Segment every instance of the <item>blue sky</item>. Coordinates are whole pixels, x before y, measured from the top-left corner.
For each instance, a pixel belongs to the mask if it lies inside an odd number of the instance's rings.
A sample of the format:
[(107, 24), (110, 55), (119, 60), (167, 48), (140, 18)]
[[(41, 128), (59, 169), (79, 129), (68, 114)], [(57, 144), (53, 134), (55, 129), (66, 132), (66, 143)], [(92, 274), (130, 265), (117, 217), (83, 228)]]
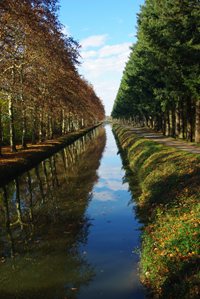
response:
[(59, 20), (64, 25), (63, 32), (72, 36), (75, 40), (79, 42), (82, 47), (80, 53), (82, 57), (79, 72), (82, 75), (92, 84), (97, 95), (103, 102), (106, 111), (106, 115), (110, 115), (117, 92), (123, 75), (123, 71), (130, 52), (129, 48), (136, 40), (135, 36), (136, 32), (137, 18), (136, 13), (140, 12), (140, 5), (144, 5), (144, 0), (60, 0)]

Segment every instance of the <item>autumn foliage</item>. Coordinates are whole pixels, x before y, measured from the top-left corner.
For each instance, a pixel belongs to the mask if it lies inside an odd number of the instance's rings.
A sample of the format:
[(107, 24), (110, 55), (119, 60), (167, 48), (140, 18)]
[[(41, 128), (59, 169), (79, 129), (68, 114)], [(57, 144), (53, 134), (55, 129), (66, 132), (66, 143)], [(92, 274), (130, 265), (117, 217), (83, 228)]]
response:
[(26, 0), (22, 1), (12, 0), (1, 0), (0, 5), (0, 49), (1, 53), (0, 62), (0, 117), (1, 121), (0, 126), (0, 150), (2, 142), (6, 145), (10, 139), (11, 151), (16, 151), (16, 142), (22, 141), (22, 148), (26, 148), (26, 144), (27, 140), (32, 140), (33, 145), (37, 141), (41, 142), (45, 139), (51, 139), (56, 135), (62, 135), (96, 123), (104, 119), (105, 113), (101, 100), (96, 95), (92, 85), (78, 73), (77, 68), (79, 64), (79, 50), (80, 46), (73, 38), (62, 33), (62, 24), (58, 21), (57, 12), (58, 11), (57, 0)]

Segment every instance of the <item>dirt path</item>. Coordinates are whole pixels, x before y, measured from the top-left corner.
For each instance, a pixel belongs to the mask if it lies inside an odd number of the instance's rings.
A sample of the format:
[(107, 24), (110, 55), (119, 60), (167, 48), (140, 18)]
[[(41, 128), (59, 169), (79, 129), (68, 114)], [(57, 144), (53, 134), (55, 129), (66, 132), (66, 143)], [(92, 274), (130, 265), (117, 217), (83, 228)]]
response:
[(200, 154), (200, 147), (193, 145), (190, 144), (186, 142), (173, 140), (157, 133), (153, 133), (148, 131), (144, 129), (138, 128), (133, 127), (120, 124), (120, 125), (141, 135), (147, 138), (157, 142), (163, 144), (167, 146), (174, 147), (180, 150), (186, 151), (197, 154)]

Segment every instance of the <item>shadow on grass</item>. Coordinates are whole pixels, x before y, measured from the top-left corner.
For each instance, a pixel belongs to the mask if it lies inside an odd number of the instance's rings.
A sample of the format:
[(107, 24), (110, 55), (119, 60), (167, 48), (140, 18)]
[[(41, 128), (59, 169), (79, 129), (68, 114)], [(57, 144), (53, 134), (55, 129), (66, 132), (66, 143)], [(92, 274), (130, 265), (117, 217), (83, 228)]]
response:
[(196, 257), (192, 257), (188, 262), (184, 262), (182, 265), (181, 269), (172, 274), (169, 275), (165, 281), (162, 286), (162, 290), (159, 296), (160, 299), (182, 298), (195, 299), (200, 298), (200, 295), (198, 291), (199, 290), (200, 270), (200, 258)]
[(198, 167), (190, 174), (180, 175), (175, 172), (169, 175), (164, 177), (164, 182), (162, 179), (158, 181), (153, 183), (147, 187), (145, 191), (142, 192), (148, 192), (150, 196), (146, 196), (144, 204), (137, 206), (136, 211), (139, 215), (140, 219), (144, 224), (151, 220), (152, 222), (156, 215), (156, 209), (162, 209), (162, 213), (166, 213), (168, 210), (177, 208), (181, 206), (183, 201), (182, 199), (184, 196), (184, 191), (186, 187), (189, 189), (187, 194), (187, 198), (193, 195), (200, 196), (199, 192), (196, 191), (199, 186), (200, 168)]

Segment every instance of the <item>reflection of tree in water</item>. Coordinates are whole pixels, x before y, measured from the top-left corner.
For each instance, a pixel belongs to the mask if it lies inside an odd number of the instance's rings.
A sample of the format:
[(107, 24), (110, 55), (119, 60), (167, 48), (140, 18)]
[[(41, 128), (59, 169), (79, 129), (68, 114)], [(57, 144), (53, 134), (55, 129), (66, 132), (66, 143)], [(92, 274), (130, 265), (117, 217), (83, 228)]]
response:
[(2, 189), (1, 200), (1, 213), (0, 220), (3, 227), (0, 236), (0, 243), (2, 250), (2, 254), (0, 266), (1, 275), (0, 280), (0, 292), (2, 298), (76, 298), (95, 276), (94, 267), (88, 263), (86, 257), (80, 250), (80, 244), (86, 244), (91, 222), (90, 217), (86, 214), (87, 206), (92, 198), (91, 191), (98, 178), (96, 171), (99, 166), (106, 139), (104, 128), (99, 128), (53, 156), (20, 177)]
[(118, 149), (118, 155), (119, 153), (122, 161), (124, 171), (125, 169), (125, 174), (123, 178), (123, 183), (128, 183), (129, 187), (129, 191), (131, 192), (131, 199), (127, 205), (134, 204), (133, 209), (137, 219), (138, 219), (139, 222), (141, 222), (142, 217), (140, 209), (138, 205), (134, 205), (136, 204), (138, 199), (141, 194), (140, 181), (139, 176), (130, 168), (129, 163), (129, 162), (126, 151), (122, 148), (119, 140), (114, 130), (112, 130)]

